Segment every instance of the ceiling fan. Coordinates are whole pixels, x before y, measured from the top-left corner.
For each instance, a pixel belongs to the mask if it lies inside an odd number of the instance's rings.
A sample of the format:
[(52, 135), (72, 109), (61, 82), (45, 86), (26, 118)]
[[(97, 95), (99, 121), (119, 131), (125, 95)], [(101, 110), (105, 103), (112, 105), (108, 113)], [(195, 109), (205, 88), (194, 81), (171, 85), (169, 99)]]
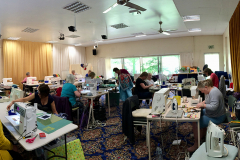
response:
[(113, 4), (113, 5), (103, 12), (103, 13), (107, 13), (108, 12), (112, 9), (119, 5), (123, 5), (136, 10), (139, 11), (146, 11), (146, 9), (139, 6), (133, 3), (129, 2), (131, 0), (117, 0), (117, 3)]
[(157, 31), (161, 34), (170, 35), (169, 31), (170, 32), (178, 30), (177, 29), (173, 29), (169, 30), (171, 29), (165, 30), (164, 31), (161, 27), (161, 25), (164, 23), (161, 21), (159, 23), (160, 25), (160, 29)]

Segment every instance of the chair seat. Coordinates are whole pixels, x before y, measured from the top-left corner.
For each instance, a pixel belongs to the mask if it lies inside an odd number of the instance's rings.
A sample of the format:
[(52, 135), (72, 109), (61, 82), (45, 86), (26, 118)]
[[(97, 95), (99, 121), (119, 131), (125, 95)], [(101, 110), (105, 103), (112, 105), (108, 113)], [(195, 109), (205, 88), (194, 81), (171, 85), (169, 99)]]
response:
[(133, 111), (132, 114), (132, 115), (134, 118), (139, 117), (145, 118), (151, 113), (152, 109), (137, 109)]

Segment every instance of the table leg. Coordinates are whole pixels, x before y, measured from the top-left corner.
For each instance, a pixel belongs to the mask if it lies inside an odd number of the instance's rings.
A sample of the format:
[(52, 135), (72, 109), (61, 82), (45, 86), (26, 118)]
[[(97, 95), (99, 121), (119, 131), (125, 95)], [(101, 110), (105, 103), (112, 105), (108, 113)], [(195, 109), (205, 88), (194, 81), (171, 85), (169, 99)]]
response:
[(109, 90), (108, 92), (108, 104), (109, 114), (109, 118), (110, 116), (110, 105), (109, 94)]
[(150, 129), (149, 125), (150, 125), (148, 120), (147, 120), (148, 134), (145, 135), (148, 136), (148, 142), (147, 140), (148, 145), (147, 143), (148, 150), (149, 160), (151, 160), (151, 153), (150, 140)]
[(94, 111), (93, 108), (93, 98), (91, 98), (92, 110), (92, 122), (94, 126), (95, 124)]
[(65, 136), (65, 153), (66, 157), (65, 155), (66, 160), (68, 160), (67, 155), (67, 140), (66, 142), (67, 138), (66, 137), (67, 137), (65, 133), (64, 137)]
[(198, 120), (198, 147), (200, 147), (200, 120)]
[(89, 112), (89, 116), (87, 125), (87, 129), (88, 129), (89, 123), (91, 116), (92, 109), (93, 107), (92, 100), (90, 105)]

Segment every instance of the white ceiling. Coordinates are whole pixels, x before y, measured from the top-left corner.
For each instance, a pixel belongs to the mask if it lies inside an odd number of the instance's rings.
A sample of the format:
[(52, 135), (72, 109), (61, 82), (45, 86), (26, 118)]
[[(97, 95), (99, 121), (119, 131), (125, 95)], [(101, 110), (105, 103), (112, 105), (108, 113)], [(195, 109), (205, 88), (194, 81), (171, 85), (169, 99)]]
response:
[[(240, 0), (131, 0), (129, 1), (142, 7), (148, 9), (140, 15), (134, 16), (128, 13), (129, 11), (128, 7), (119, 5), (106, 14), (101, 13), (104, 11), (116, 2), (118, 0), (81, 0), (79, 1), (91, 7), (92, 9), (76, 14), (77, 24), (77, 32), (68, 32), (68, 26), (74, 25), (74, 15), (72, 12), (62, 9), (64, 6), (76, 0), (8, 0), (2, 0), (0, 7), (0, 34), (2, 34), (2, 39), (5, 39), (9, 37), (21, 37), (21, 40), (27, 41), (44, 42), (54, 40), (62, 44), (69, 44), (82, 43), (83, 46), (89, 46), (94, 44), (96, 40), (101, 40), (101, 35), (106, 34), (106, 26), (107, 24), (108, 39), (98, 44), (104, 44), (149, 39), (187, 36), (210, 35), (221, 35), (223, 34), (234, 11), (239, 1)], [(129, 36), (134, 33), (142, 32), (146, 34), (155, 34), (159, 28), (159, 20), (163, 21), (162, 30), (171, 29), (178, 29), (178, 33), (173, 33), (169, 36), (160, 34), (138, 38)], [(183, 22), (181, 16), (190, 15), (195, 15), (197, 14), (201, 16), (201, 21), (195, 22)], [(59, 35), (59, 31), (65, 34), (65, 36), (74, 35), (72, 34), (82, 36), (79, 38), (67, 38), (63, 41), (58, 40)], [(119, 23), (123, 23), (129, 26), (129, 27), (122, 29), (116, 29), (109, 26)], [(37, 32), (29, 33), (22, 32), (27, 26), (35, 29), (39, 29)], [(190, 33), (186, 31), (191, 28), (202, 28), (201, 32)]]

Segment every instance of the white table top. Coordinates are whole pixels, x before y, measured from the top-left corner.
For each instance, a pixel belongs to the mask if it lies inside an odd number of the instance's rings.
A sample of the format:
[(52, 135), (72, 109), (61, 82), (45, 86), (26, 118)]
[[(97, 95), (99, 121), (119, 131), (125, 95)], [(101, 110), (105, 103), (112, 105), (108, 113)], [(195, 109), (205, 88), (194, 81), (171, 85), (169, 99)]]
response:
[(101, 91), (103, 92), (99, 94), (99, 92), (96, 96), (92, 96), (82, 95), (83, 98), (95, 98), (109, 93), (105, 91)]
[[(37, 137), (33, 143), (26, 143), (26, 138), (25, 140), (23, 139), (19, 141), (19, 142), (25, 150), (30, 151), (31, 151), (47, 144), (53, 140), (67, 133), (72, 131), (73, 130), (78, 128), (78, 126), (74, 124), (71, 123), (50, 134), (44, 133), (46, 134), (46, 138), (44, 139), (40, 139), (39, 136)], [(20, 134), (14, 129), (12, 125), (5, 117), (6, 116), (8, 116), (7, 109), (6, 110), (7, 105), (11, 102), (3, 102), (5, 103), (0, 103), (0, 117), (1, 121), (3, 124), (10, 132), (16, 140), (20, 137)], [(38, 134), (43, 132), (42, 131), (38, 129), (36, 133)]]
[[(171, 105), (166, 112), (162, 115), (162, 120), (167, 121), (176, 121), (176, 119), (177, 119), (178, 122), (187, 122), (185, 121), (190, 122), (196, 122), (200, 119), (201, 113), (199, 112), (197, 112), (198, 118), (193, 119), (189, 118), (185, 118), (183, 113), (182, 118), (171, 118), (167, 118), (165, 117), (170, 110), (171, 112)], [(147, 118), (149, 120), (160, 120), (160, 117), (156, 118), (154, 118), (156, 117), (152, 118), (152, 115), (148, 115)], [(191, 98), (188, 98), (188, 103), (183, 103), (181, 105), (187, 104), (187, 107), (191, 107)], [(200, 111), (202, 109), (196, 109)], [(179, 109), (183, 109), (179, 107), (178, 109), (181, 110)], [(181, 101), (182, 102), (182, 98)]]

